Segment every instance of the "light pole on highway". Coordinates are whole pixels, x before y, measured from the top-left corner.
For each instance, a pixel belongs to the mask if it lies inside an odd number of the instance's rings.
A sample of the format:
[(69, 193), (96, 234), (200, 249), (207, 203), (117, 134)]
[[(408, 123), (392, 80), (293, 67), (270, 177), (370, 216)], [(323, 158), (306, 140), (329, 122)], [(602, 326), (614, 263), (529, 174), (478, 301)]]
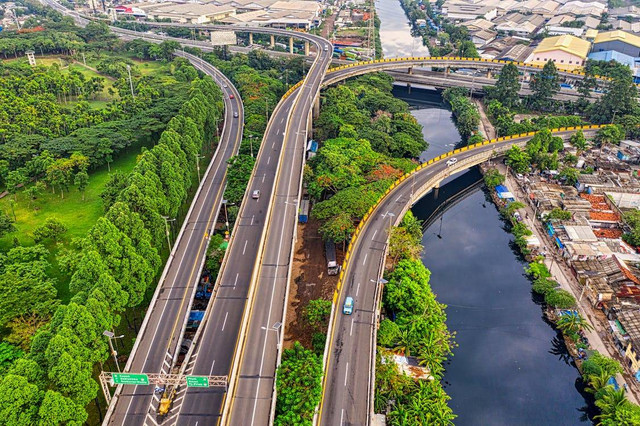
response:
[(275, 322), (270, 328), (266, 327), (261, 327), (262, 330), (271, 331), (276, 331), (277, 335), (278, 342), (277, 344), (277, 348), (280, 349), (281, 334), (282, 324), (281, 322)]
[(117, 352), (114, 347), (112, 341), (112, 339), (116, 339), (125, 337), (123, 336), (125, 335), (115, 336), (115, 333), (111, 331), (105, 330), (102, 334), (107, 337), (110, 350), (114, 359), (118, 373), (121, 371), (119, 365), (117, 358)]
[(131, 72), (131, 66), (127, 64), (126, 67), (128, 74), (130, 85), (131, 94), (133, 99), (135, 99), (134, 89), (133, 88)]
[(389, 218), (389, 235), (391, 234), (392, 224), (392, 218), (396, 216), (395, 214), (391, 212), (388, 212), (386, 213)]
[(197, 171), (198, 175), (198, 179), (199, 183), (201, 181), (200, 166), (199, 161), (204, 158), (205, 158), (205, 156), (197, 155), (197, 154), (195, 155), (196, 161)]
[(256, 137), (252, 134), (248, 135), (248, 136), (250, 143), (250, 152), (252, 157), (254, 157), (253, 152), (252, 143), (254, 137)]
[(230, 205), (232, 206), (236, 204), (232, 203), (228, 203), (228, 200), (224, 199), (223, 198), (222, 202), (224, 206), (225, 216), (225, 221), (227, 232), (229, 229), (229, 223), (228, 219), (227, 206)]
[(169, 252), (172, 248), (171, 244), (169, 227), (168, 222), (172, 222), (176, 220), (175, 218), (169, 218), (169, 216), (162, 216), (165, 222), (165, 227), (167, 240)]

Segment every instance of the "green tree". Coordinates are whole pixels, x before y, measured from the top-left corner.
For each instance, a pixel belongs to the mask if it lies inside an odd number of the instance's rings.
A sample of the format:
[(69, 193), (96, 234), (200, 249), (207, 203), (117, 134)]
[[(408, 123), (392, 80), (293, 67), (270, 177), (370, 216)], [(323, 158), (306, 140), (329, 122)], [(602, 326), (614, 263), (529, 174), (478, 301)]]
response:
[(571, 137), (569, 141), (570, 141), (571, 145), (577, 148), (578, 152), (586, 151), (587, 145), (586, 139), (582, 130), (577, 130)]
[(35, 384), (29, 383), (25, 377), (10, 374), (0, 379), (0, 417), (4, 425), (29, 426), (37, 423), (37, 415), (39, 407), (43, 397), (42, 393)]
[(18, 189), (26, 183), (27, 179), (22, 170), (15, 170), (9, 172), (6, 178), (7, 191), (14, 196), (14, 200), (17, 200), (17, 193)]
[(39, 410), (39, 426), (54, 426), (62, 424), (71, 426), (73, 425), (80, 426), (84, 424), (87, 419), (88, 415), (83, 406), (53, 390), (47, 390)]
[(506, 156), (506, 162), (515, 172), (520, 173), (525, 173), (530, 170), (530, 165), (531, 159), (528, 153), (517, 147), (519, 146), (514, 145), (507, 151)]
[(560, 317), (556, 322), (556, 326), (564, 333), (568, 335), (577, 333), (581, 330), (592, 330), (593, 328), (586, 319), (579, 314), (580, 313), (574, 312), (576, 313), (565, 314)]
[(534, 280), (532, 287), (533, 291), (539, 294), (544, 295), (558, 287), (560, 285), (555, 281), (546, 277), (541, 277), (543, 278), (538, 278)]
[(516, 66), (509, 62), (508, 64), (504, 65), (499, 75), (495, 86), (485, 88), (490, 99), (498, 100), (505, 108), (511, 108), (517, 105), (519, 101), (519, 93), (521, 86), (519, 72)]
[(541, 278), (547, 278), (552, 277), (548, 269), (544, 263), (538, 262), (532, 262), (525, 269), (526, 273), (532, 276), (536, 279)]
[(490, 169), (485, 172), (484, 177), (484, 181), (486, 186), (492, 189), (501, 184), (505, 182), (505, 176), (500, 173), (497, 169)]
[(579, 175), (579, 171), (577, 169), (570, 167), (566, 167), (561, 170), (561, 171), (558, 176), (559, 178), (564, 180), (566, 185), (570, 185), (572, 186), (576, 184), (578, 180)]
[(596, 134), (594, 141), (599, 145), (601, 154), (603, 148), (608, 145), (618, 145), (624, 136), (624, 133), (620, 127), (616, 125), (609, 125), (600, 129)]
[(422, 264), (420, 260), (411, 260), (405, 259), (399, 261), (396, 267), (388, 278), (388, 282), (385, 286), (385, 290), (383, 296), (383, 301), (385, 308), (393, 312), (402, 313), (423, 314), (427, 307), (431, 293), (429, 283), (430, 273)]
[(84, 202), (85, 198), (85, 191), (88, 185), (89, 181), (89, 176), (87, 172), (83, 170), (81, 170), (76, 174), (74, 179), (74, 183), (78, 188), (79, 191), (82, 192), (82, 199)]
[(547, 215), (547, 220), (552, 220), (567, 221), (572, 219), (572, 214), (571, 212), (558, 207), (556, 207)]
[(8, 214), (1, 210), (0, 211), (0, 237), (1, 237), (9, 233), (14, 232), (17, 230), (14, 224), (14, 220)]
[(610, 76), (612, 78), (608, 83), (603, 95), (589, 108), (589, 116), (592, 121), (596, 123), (611, 123), (615, 122), (615, 118), (630, 114), (636, 114), (638, 109), (637, 90), (633, 81), (633, 77), (631, 69), (626, 66), (620, 66), (612, 69)]
[(309, 301), (304, 311), (304, 314), (306, 321), (312, 330), (319, 331), (326, 327), (331, 311), (332, 302), (330, 300), (318, 299), (314, 299)]
[(58, 219), (53, 217), (48, 217), (43, 224), (34, 229), (33, 234), (34, 240), (38, 243), (45, 239), (51, 239), (55, 242), (57, 242), (59, 237), (66, 232), (68, 229), (65, 224)]
[(530, 85), (529, 85), (533, 93), (531, 97), (531, 102), (535, 107), (543, 109), (547, 108), (551, 105), (553, 97), (559, 92), (560, 88), (559, 76), (555, 65), (553, 61), (549, 60), (544, 66), (542, 71), (532, 75)]
[(274, 424), (280, 426), (298, 424), (311, 424), (316, 406), (320, 400), (322, 389), (321, 383), (322, 377), (322, 361), (312, 352), (304, 348), (298, 341), (291, 349), (286, 349), (283, 353), (282, 362), (278, 368), (277, 372), (276, 387), (277, 391), (276, 410)]
[(343, 248), (346, 241), (356, 229), (349, 214), (345, 212), (342, 212), (333, 217), (328, 220), (320, 227), (319, 231), (324, 241), (330, 240), (338, 243), (343, 242)]
[(555, 308), (562, 309), (567, 309), (576, 306), (576, 301), (572, 294), (565, 290), (561, 289), (555, 289), (545, 294), (545, 302), (549, 305)]

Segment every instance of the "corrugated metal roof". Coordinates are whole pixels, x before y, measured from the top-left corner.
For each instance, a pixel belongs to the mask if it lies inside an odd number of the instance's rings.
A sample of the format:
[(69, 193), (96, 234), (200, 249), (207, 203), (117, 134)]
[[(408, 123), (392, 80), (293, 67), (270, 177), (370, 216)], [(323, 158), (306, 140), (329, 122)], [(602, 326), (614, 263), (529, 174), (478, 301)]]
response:
[(552, 51), (559, 50), (569, 53), (582, 58), (586, 58), (591, 46), (589, 42), (571, 35), (563, 35), (561, 36), (549, 37), (542, 40), (538, 46), (534, 49), (534, 54)]
[(605, 32), (601, 32), (595, 37), (594, 44), (603, 43), (613, 41), (620, 41), (640, 48), (640, 37), (630, 33), (620, 30), (615, 30), (613, 31)]

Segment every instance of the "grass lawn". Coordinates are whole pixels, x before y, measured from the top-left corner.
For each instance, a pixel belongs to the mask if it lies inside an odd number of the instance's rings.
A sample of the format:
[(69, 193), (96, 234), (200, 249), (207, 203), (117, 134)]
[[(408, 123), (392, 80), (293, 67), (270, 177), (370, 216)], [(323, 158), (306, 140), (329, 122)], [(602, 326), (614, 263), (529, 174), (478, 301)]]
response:
[[(5, 251), (13, 246), (15, 237), (21, 245), (29, 246), (35, 244), (33, 237), (33, 230), (44, 222), (47, 217), (55, 217), (67, 225), (68, 231), (57, 244), (51, 241), (44, 241), (45, 246), (52, 252), (49, 260), (53, 266), (50, 275), (58, 280), (58, 296), (64, 303), (68, 302), (70, 296), (67, 284), (68, 278), (59, 268), (54, 255), (62, 248), (68, 247), (71, 240), (77, 237), (84, 237), (93, 224), (104, 214), (102, 202), (100, 195), (108, 179), (109, 173), (105, 166), (91, 172), (88, 186), (85, 193), (85, 201), (82, 200), (82, 194), (74, 187), (70, 187), (62, 199), (58, 192), (54, 195), (49, 189), (38, 199), (30, 203), (22, 190), (17, 193), (17, 202), (12, 203), (13, 196), (8, 195), (0, 200), (0, 208), (12, 216), (15, 211), (17, 231), (0, 238), (0, 251)], [(129, 173), (134, 167), (140, 147), (136, 146), (122, 153), (111, 165), (112, 172), (116, 170)]]

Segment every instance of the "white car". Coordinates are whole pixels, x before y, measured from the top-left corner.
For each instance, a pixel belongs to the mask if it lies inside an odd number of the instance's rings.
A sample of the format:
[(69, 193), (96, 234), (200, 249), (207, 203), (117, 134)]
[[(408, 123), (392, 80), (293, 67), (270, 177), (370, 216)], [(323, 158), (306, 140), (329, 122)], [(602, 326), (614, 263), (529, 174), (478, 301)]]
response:
[(448, 167), (453, 165), (457, 163), (457, 158), (453, 157), (455, 158), (452, 158), (448, 160), (447, 159), (446, 166)]

